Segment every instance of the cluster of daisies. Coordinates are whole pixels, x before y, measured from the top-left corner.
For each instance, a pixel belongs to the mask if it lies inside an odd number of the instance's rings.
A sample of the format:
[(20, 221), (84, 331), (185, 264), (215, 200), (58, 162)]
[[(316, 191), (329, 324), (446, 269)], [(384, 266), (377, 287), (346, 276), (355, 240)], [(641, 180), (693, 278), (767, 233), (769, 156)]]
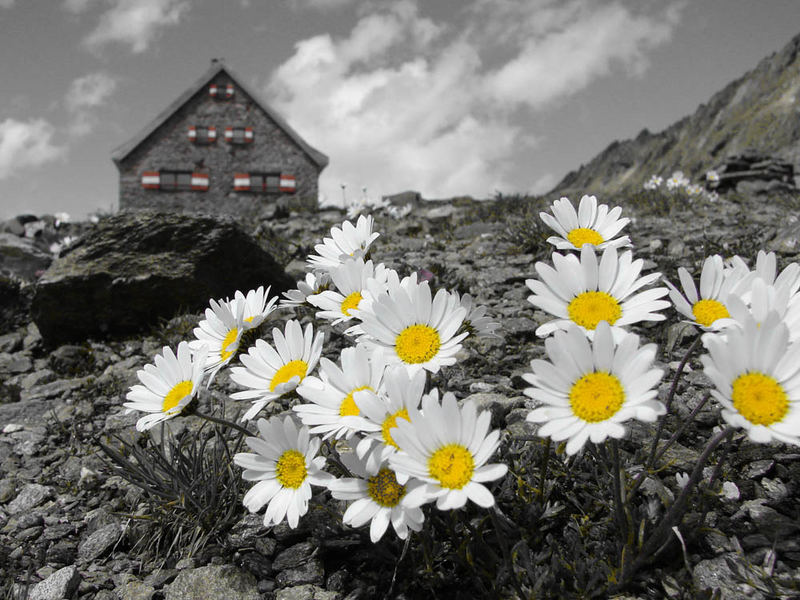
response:
[[(243, 469), (243, 479), (255, 482), (242, 501), (252, 513), (265, 508), (264, 525), (275, 525), (285, 520), (293, 528), (307, 511), (313, 485), (327, 488), (335, 498), (349, 502), (342, 521), (357, 528), (369, 522), (371, 540), (378, 541), (390, 525), (401, 539), (423, 527), (423, 505), (434, 502), (442, 510), (460, 508), (470, 501), (487, 508), (494, 504), (494, 496), (484, 484), (505, 476), (506, 465), (488, 463), (499, 444), (500, 431), (490, 431), (490, 413), (478, 411), (471, 401), (458, 402), (452, 393), (428, 390), (428, 375), (454, 364), (467, 336), (493, 336), (498, 326), (470, 296), (431, 288), (430, 282), (414, 274), (404, 277), (369, 258), (370, 247), (377, 237), (371, 217), (360, 216), (355, 225), (348, 221), (333, 229), (308, 259), (308, 275), (280, 299), (263, 287), (225, 300), (212, 300), (191, 341), (179, 343), (176, 353), (167, 347), (137, 374), (141, 383), (130, 388), (124, 407), (145, 412), (136, 425), (140, 431), (187, 411), (204, 384), (209, 385), (220, 369), (230, 365), (230, 380), (242, 389), (231, 394), (231, 400), (250, 402), (242, 421), (254, 422), (258, 434), (245, 439), (252, 452), (236, 454), (233, 461)], [(272, 312), (305, 306), (352, 342), (335, 360), (323, 356), (324, 333), (296, 318), (287, 319), (283, 327), (272, 327), (271, 341), (258, 336)], [(289, 395), (302, 399), (284, 416), (258, 417), (266, 409), (283, 413)], [(325, 469), (330, 461), (347, 477), (335, 477)]]
[(664, 189), (670, 193), (682, 192), (686, 194), (690, 197), (702, 197), (709, 201), (713, 202), (719, 199), (717, 192), (707, 190), (706, 186), (713, 187), (719, 180), (719, 176), (716, 171), (710, 170), (706, 173), (705, 180), (705, 185), (701, 184), (692, 184), (689, 178), (685, 176), (682, 171), (675, 171), (666, 179), (660, 175), (654, 174), (643, 184), (643, 189), (651, 191), (655, 190)]
[(620, 217), (621, 209), (598, 205), (595, 196), (583, 196), (577, 211), (565, 197), (553, 203), (552, 214), (541, 213), (541, 219), (558, 234), (547, 240), (566, 253), (553, 253), (552, 265), (540, 262), (534, 266), (539, 279), (527, 279), (531, 304), (554, 317), (537, 328), (537, 335), (544, 338), (548, 360), (532, 360), (531, 371), (523, 376), (531, 386), (524, 391), (539, 404), (528, 416), (529, 421), (540, 424), (538, 435), (565, 442), (567, 454), (575, 454), (589, 441), (596, 443), (626, 435), (625, 422), (634, 419), (651, 423), (667, 411), (657, 397), (657, 387), (664, 373), (653, 365), (657, 351), (654, 343), (641, 346), (639, 336), (627, 329), (632, 324), (666, 319), (660, 311), (670, 306), (669, 297), (677, 311), (703, 332), (701, 340), (708, 353), (700, 357), (705, 372), (714, 384), (713, 395), (722, 407), (722, 416), (729, 425), (744, 429), (753, 442), (779, 441), (800, 444), (800, 307), (800, 265), (792, 263), (778, 274), (775, 253), (759, 252), (754, 270), (738, 255), (725, 262), (719, 255), (708, 257), (703, 265), (698, 289), (686, 268), (677, 269), (682, 291), (666, 281), (666, 287), (653, 287), (661, 273), (642, 274), (643, 260), (633, 258), (629, 237), (618, 235), (630, 220)]

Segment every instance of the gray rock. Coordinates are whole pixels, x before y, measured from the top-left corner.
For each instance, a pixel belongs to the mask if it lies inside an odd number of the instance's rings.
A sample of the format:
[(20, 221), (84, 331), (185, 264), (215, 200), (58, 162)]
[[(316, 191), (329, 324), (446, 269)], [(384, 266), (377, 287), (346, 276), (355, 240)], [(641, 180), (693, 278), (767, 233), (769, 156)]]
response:
[(525, 403), (525, 396), (517, 396), (510, 398), (502, 394), (483, 392), (470, 394), (465, 400), (472, 400), (477, 406), (479, 414), (483, 410), (489, 410), (492, 414), (492, 427), (502, 427), (505, 423), (505, 418), (512, 409), (524, 407)]
[(32, 456), (36, 454), (41, 450), (46, 438), (46, 428), (42, 427), (32, 427), (22, 430), (13, 432), (10, 436), (14, 443), (13, 450), (15, 454), (26, 456)]
[(251, 575), (242, 571), (231, 565), (211, 565), (194, 569), (181, 571), (172, 583), (164, 587), (164, 600), (195, 600), (199, 597), (197, 591), (202, 590), (202, 599), (207, 600), (259, 600), (261, 596), (258, 591), (256, 578)]
[(282, 571), (275, 577), (275, 581), (278, 586), (283, 587), (294, 586), (304, 584), (324, 584), (324, 566), (321, 560), (315, 557), (311, 557), (305, 562), (297, 566)]
[(730, 553), (699, 562), (693, 569), (693, 578), (695, 587), (698, 591), (711, 590), (719, 590), (721, 599), (745, 598), (761, 600), (765, 597), (754, 588), (741, 581), (733, 572), (726, 561), (726, 556), (734, 561), (742, 561), (737, 553)]
[(78, 549), (78, 554), (81, 559), (88, 562), (96, 559), (108, 552), (118, 541), (122, 533), (122, 527), (117, 523), (111, 523), (102, 527), (94, 532), (81, 542)]
[(276, 556), (273, 562), (273, 570), (280, 571), (290, 568), (296, 567), (307, 561), (313, 554), (315, 546), (310, 542), (301, 542), (285, 549)]
[(146, 211), (120, 213), (105, 220), (81, 239), (66, 256), (55, 261), (39, 281), (31, 306), (31, 315), (46, 342), (54, 344), (100, 336), (141, 331), (157, 324), (160, 319), (171, 317), (179, 311), (204, 309), (211, 298), (232, 297), (236, 289), (244, 291), (263, 285), (271, 285), (274, 295), (294, 285), (273, 256), (265, 251), (250, 237), (241, 231), (232, 219)]
[(23, 335), (18, 330), (4, 335), (0, 335), (0, 352), (9, 353), (13, 353), (22, 348)]
[(21, 400), (25, 402), (42, 399), (59, 398), (72, 391), (84, 386), (88, 381), (88, 376), (83, 378), (65, 379), (60, 379), (47, 383), (31, 387), (29, 390), (23, 390), (21, 394)]
[(324, 567), (321, 561), (315, 556), (315, 545), (310, 542), (301, 542), (290, 547), (278, 554), (273, 562), (272, 567), (274, 571), (279, 572), (275, 579), (277, 585), (281, 587), (294, 586), (304, 584), (322, 584), (324, 580)]
[(120, 585), (114, 590), (116, 595), (119, 600), (151, 600), (155, 592), (154, 587), (137, 579), (132, 579)]
[(30, 357), (26, 353), (18, 352), (13, 354), (5, 353), (0, 353), (0, 373), (11, 374), (25, 373), (29, 371), (33, 368), (33, 363)]
[(52, 261), (52, 256), (37, 248), (31, 240), (6, 233), (0, 233), (0, 271), (28, 281), (33, 281), (43, 272), (47, 269)]
[(41, 582), (35, 585), (28, 596), (28, 600), (60, 600), (71, 597), (73, 593), (77, 588), (80, 582), (81, 577), (76, 566), (72, 565), (58, 570)]
[(49, 366), (57, 373), (63, 376), (73, 377), (87, 374), (92, 371), (95, 364), (95, 358), (90, 348), (83, 346), (71, 345), (67, 344), (59, 347), (49, 354), (48, 358)]
[(281, 589), (276, 592), (276, 600), (341, 600), (342, 596), (339, 592), (326, 590), (323, 588), (309, 584), (296, 586)]
[(29, 510), (38, 506), (55, 496), (54, 491), (51, 487), (33, 483), (24, 486), (14, 499), (7, 505), (7, 511), (13, 515), (25, 510)]

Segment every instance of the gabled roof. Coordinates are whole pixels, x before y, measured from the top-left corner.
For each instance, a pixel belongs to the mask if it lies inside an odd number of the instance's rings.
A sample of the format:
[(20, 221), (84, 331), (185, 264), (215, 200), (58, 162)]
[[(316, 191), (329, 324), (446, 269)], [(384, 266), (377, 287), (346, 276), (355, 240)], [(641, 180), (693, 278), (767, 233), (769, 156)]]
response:
[(246, 85), (241, 78), (237, 75), (226, 65), (219, 61), (215, 60), (206, 72), (152, 121), (141, 130), (130, 140), (113, 151), (110, 157), (117, 165), (161, 126), (168, 119), (197, 93), (205, 88), (219, 73), (223, 72), (241, 89), (252, 98), (256, 105), (274, 121), (320, 168), (324, 168), (328, 163), (328, 157), (311, 146), (277, 113)]

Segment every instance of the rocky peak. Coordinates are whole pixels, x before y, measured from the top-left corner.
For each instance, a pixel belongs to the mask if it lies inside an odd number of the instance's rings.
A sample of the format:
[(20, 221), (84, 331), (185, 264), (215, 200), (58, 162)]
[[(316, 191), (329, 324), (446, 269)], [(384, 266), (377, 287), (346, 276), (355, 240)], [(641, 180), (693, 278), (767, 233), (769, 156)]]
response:
[(611, 192), (638, 189), (653, 174), (665, 175), (680, 169), (695, 181), (703, 179), (706, 171), (713, 168), (731, 156), (746, 153), (759, 153), (793, 165), (795, 174), (800, 171), (800, 35), (797, 35), (781, 50), (763, 59), (756, 67), (712, 96), (706, 104), (701, 104), (693, 115), (685, 117), (657, 134), (644, 129), (635, 139), (615, 141), (588, 163), (567, 174), (553, 191), (564, 194), (604, 191)]

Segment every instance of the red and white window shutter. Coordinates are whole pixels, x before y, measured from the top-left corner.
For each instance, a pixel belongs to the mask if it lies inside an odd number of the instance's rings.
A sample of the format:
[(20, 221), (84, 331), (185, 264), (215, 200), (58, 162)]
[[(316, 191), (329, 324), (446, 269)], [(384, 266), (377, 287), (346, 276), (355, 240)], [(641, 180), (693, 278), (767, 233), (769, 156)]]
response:
[(208, 174), (198, 173), (192, 173), (191, 186), (192, 191), (207, 191), (209, 187), (209, 178)]
[(234, 173), (234, 191), (250, 191), (250, 178), (249, 173)]
[(224, 86), (220, 86), (216, 84), (211, 84), (209, 88), (209, 95), (214, 98), (221, 99), (229, 99), (233, 97), (234, 93), (234, 87), (231, 83)]
[(150, 171), (146, 171), (142, 173), (141, 184), (143, 188), (148, 189), (159, 189), (160, 185), (160, 175), (158, 171), (154, 172)]
[(292, 193), (296, 191), (296, 180), (293, 175), (281, 174), (279, 184), (279, 191)]
[(252, 127), (246, 127), (242, 128), (238, 127), (225, 127), (225, 141), (233, 143), (252, 143), (254, 140), (254, 131)]
[[(204, 130), (205, 134), (205, 139), (210, 142), (216, 141), (216, 129), (214, 126), (204, 127), (200, 126), (199, 129)], [(188, 136), (189, 140), (195, 143), (198, 141), (198, 130), (198, 126), (190, 125), (188, 131)]]

